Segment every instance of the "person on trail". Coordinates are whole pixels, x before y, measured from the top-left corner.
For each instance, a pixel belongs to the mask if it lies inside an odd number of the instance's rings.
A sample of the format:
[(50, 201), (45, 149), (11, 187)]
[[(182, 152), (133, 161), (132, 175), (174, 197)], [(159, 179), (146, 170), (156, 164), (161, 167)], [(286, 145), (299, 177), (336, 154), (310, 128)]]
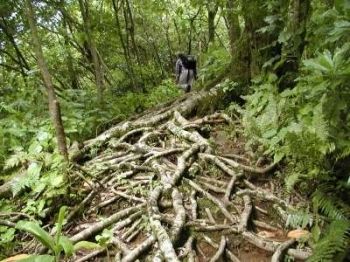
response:
[(196, 60), (194, 56), (189, 55), (185, 55), (181, 53), (177, 56), (176, 66), (175, 71), (176, 69), (176, 84), (186, 92), (190, 92), (192, 88), (194, 81), (197, 77)]

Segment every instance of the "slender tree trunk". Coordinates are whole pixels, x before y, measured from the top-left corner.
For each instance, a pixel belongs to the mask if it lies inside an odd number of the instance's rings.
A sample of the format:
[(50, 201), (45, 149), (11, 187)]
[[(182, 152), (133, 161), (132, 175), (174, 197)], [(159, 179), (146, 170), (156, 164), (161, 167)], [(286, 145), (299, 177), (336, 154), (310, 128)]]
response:
[(30, 70), (29, 64), (28, 63), (24, 57), (22, 53), (17, 45), (14, 37), (10, 32), (8, 29), (7, 24), (7, 23), (4, 17), (1, 17), (0, 22), (0, 27), (3, 31), (10, 42), (15, 50), (17, 58), (18, 58), (19, 65), (27, 70)]
[(173, 19), (174, 26), (177, 34), (177, 37), (178, 47), (181, 47), (182, 45), (181, 36), (178, 25), (177, 24), (175, 19)]
[(62, 121), (61, 117), (60, 106), (56, 96), (51, 76), (48, 69), (46, 62), (43, 55), (40, 39), (37, 30), (35, 18), (32, 4), (30, 0), (26, 0), (26, 11), (31, 33), (34, 51), (36, 56), (38, 65), (41, 72), (42, 76), (48, 95), (49, 109), (53, 124), (55, 128), (58, 147), (59, 152), (63, 155), (64, 159), (68, 161), (68, 155), (66, 143), (66, 138)]
[(67, 12), (62, 11), (65, 9), (65, 4), (64, 0), (61, 0), (59, 4), (61, 4), (59, 8), (62, 16), (62, 20), (63, 24), (62, 23), (63, 30), (64, 46), (65, 52), (65, 56), (70, 84), (73, 89), (78, 89), (79, 87), (79, 83), (77, 73), (74, 66), (73, 61), (73, 60), (70, 48), (70, 42), (68, 30), (67, 19), (65, 15)]
[(15, 63), (19, 65), (20, 69), (20, 72), (22, 76), (25, 86), (27, 86), (27, 75), (26, 70), (30, 70), (29, 64), (28, 63), (24, 57), (22, 53), (17, 45), (14, 37), (10, 30), (8, 29), (8, 25), (4, 17), (1, 16), (0, 21), (0, 27), (3, 31), (6, 36), (14, 49), (17, 57), (17, 59), (13, 59), (11, 56), (11, 58)]
[(173, 70), (173, 60), (174, 56), (172, 44), (170, 40), (169, 31), (169, 25), (166, 25), (165, 29), (165, 33), (167, 44), (168, 49), (169, 53), (169, 58), (167, 66), (168, 67), (172, 70)]
[(198, 15), (200, 14), (201, 8), (199, 8), (197, 12), (194, 16), (189, 18), (190, 30), (189, 29), (188, 44), (188, 54), (191, 54), (192, 50), (192, 39), (194, 28), (194, 23)]
[(124, 56), (127, 67), (128, 74), (131, 80), (134, 90), (136, 90), (137, 89), (136, 84), (135, 74), (132, 65), (128, 50), (123, 36), (119, 18), (119, 10), (120, 8), (118, 4), (121, 3), (117, 0), (112, 0), (112, 3), (115, 15), (117, 31), (121, 46), (122, 46)]
[(104, 83), (104, 77), (102, 67), (99, 59), (97, 54), (95, 41), (94, 41), (91, 30), (91, 20), (90, 18), (88, 2), (87, 2), (83, 0), (79, 0), (80, 10), (83, 18), (84, 28), (85, 33), (87, 38), (88, 44), (92, 59), (93, 67), (94, 67), (95, 79), (96, 84), (98, 91), (98, 95), (99, 101), (102, 105), (103, 101)]
[(123, 0), (125, 1), (125, 5), (126, 15), (125, 19), (129, 21), (129, 23), (127, 29), (129, 31), (130, 35), (131, 42), (134, 53), (139, 66), (141, 65), (141, 62), (138, 48), (136, 44), (135, 37), (135, 25), (134, 21), (133, 14), (129, 0)]
[[(124, 2), (124, 9), (123, 7), (124, 15), (126, 32), (128, 32), (128, 36), (127, 39), (129, 39), (130, 37), (132, 50), (133, 51), (133, 55), (136, 59), (137, 65), (138, 65), (137, 72), (139, 76), (140, 81), (138, 81), (139, 89), (140, 87), (141, 91), (146, 92), (144, 85), (145, 80), (141, 69), (142, 64), (141, 62), (141, 58), (138, 46), (137, 46), (135, 38), (135, 25), (133, 12), (132, 7), (132, 3), (130, 3), (130, 0), (123, 0)], [(129, 43), (128, 46), (129, 48)]]
[(161, 72), (161, 78), (163, 79), (165, 75), (165, 72), (161, 58), (159, 54), (160, 52), (155, 42), (152, 38), (146, 31), (147, 42), (153, 47), (153, 55), (154, 59), (157, 61), (159, 68)]
[(214, 4), (216, 5), (214, 6), (210, 3), (207, 4), (208, 18), (208, 45), (213, 42), (214, 42), (215, 38), (215, 19), (218, 9), (218, 4)]

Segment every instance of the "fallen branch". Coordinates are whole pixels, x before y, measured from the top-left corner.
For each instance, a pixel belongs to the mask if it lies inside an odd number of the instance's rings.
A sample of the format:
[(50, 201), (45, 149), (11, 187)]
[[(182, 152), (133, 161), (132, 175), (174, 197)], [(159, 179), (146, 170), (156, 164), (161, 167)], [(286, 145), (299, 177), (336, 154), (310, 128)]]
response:
[(226, 188), (224, 198), (224, 202), (228, 203), (230, 202), (230, 198), (233, 190), (233, 188), (237, 179), (236, 175), (235, 177), (234, 175), (230, 180)]
[(135, 213), (130, 215), (130, 216), (123, 220), (115, 224), (113, 228), (113, 231), (117, 231), (127, 226), (132, 223), (138, 218), (142, 215), (142, 211), (139, 211)]
[(151, 192), (150, 199), (148, 203), (148, 210), (150, 218), (149, 219), (152, 230), (157, 239), (159, 246), (160, 250), (161, 250), (163, 255), (167, 261), (174, 261), (178, 262), (179, 261), (177, 257), (172, 243), (169, 236), (164, 228), (161, 224), (160, 220), (160, 214), (159, 209), (157, 203), (164, 187), (159, 186)]
[[(233, 262), (240, 262), (240, 261), (227, 247), (225, 250), (225, 255)], [(202, 236), (207, 243), (213, 247), (218, 249), (219, 247), (219, 245), (217, 244), (210, 238), (206, 235), (204, 235)]]
[(111, 216), (106, 219), (96, 223), (75, 235), (70, 238), (70, 240), (74, 243), (88, 238), (93, 235), (102, 230), (102, 229), (107, 227), (128, 215), (135, 212), (140, 210), (141, 208), (145, 206), (145, 204), (140, 204), (142, 205), (139, 205), (122, 210)]
[(133, 224), (121, 237), (121, 239), (126, 240), (136, 229), (140, 224), (142, 222), (142, 218), (139, 219), (133, 223)]
[(219, 247), (217, 251), (214, 256), (210, 259), (210, 262), (215, 262), (219, 260), (220, 260), (224, 253), (226, 245), (226, 240), (225, 236), (221, 236), (221, 239)]
[(96, 250), (74, 261), (77, 262), (83, 262), (88, 261), (88, 260), (93, 258), (97, 256), (98, 255), (102, 254), (102, 253), (106, 252), (106, 248), (102, 248), (104, 249)]
[(205, 208), (205, 211), (207, 215), (210, 222), (214, 224), (216, 224), (216, 222), (209, 208)]
[(215, 192), (216, 193), (221, 193), (221, 194), (226, 192), (226, 190), (218, 187), (214, 185), (204, 182), (200, 182), (201, 184), (211, 191)]
[(166, 261), (175, 262), (179, 262), (179, 261), (177, 257), (172, 243), (169, 236), (163, 226), (162, 226), (160, 221), (151, 216), (150, 219), (150, 223), (152, 230), (156, 236), (159, 245), (159, 249), (161, 250), (164, 257)]
[(146, 132), (144, 131), (149, 131), (152, 129), (148, 127), (143, 127), (141, 128), (137, 128), (130, 131), (125, 134), (118, 139), (117, 143), (121, 143), (123, 142), (130, 137), (136, 134)]
[(243, 232), (247, 230), (248, 224), (252, 211), (252, 204), (251, 199), (249, 195), (244, 195), (243, 197), (244, 205), (244, 209), (242, 213), (241, 214), (241, 218), (238, 227), (239, 232)]
[(231, 159), (230, 159), (223, 157), (219, 157), (220, 159), (232, 167), (237, 168), (239, 168), (243, 170), (251, 173), (264, 174), (265, 174), (271, 171), (276, 167), (278, 163), (274, 163), (264, 168), (254, 167), (248, 166), (237, 162)]
[(209, 147), (209, 145), (206, 139), (205, 139), (196, 132), (189, 132), (180, 127), (176, 126), (173, 122), (169, 122), (167, 125), (167, 127), (171, 133), (172, 132), (175, 135), (181, 138), (183, 138), (195, 143), (200, 144), (200, 145), (205, 147), (205, 148)]
[(133, 196), (131, 196), (123, 192), (115, 190), (113, 187), (111, 190), (114, 194), (124, 198), (125, 199), (130, 200), (136, 202), (146, 203), (146, 200), (145, 199)]
[(125, 256), (121, 261), (122, 262), (130, 262), (134, 261), (143, 253), (147, 250), (156, 242), (156, 238), (153, 236), (149, 236), (144, 242), (139, 245)]
[(278, 262), (283, 261), (283, 256), (284, 252), (296, 242), (295, 239), (291, 239), (279, 245), (272, 257), (271, 262)]
[[(246, 231), (242, 233), (242, 234), (244, 238), (245, 239), (252, 244), (264, 250), (271, 252), (275, 252), (279, 246), (280, 244), (279, 242), (263, 239), (256, 235), (250, 232)], [(297, 249), (289, 249), (287, 253), (295, 258), (301, 260), (305, 260), (312, 255), (309, 251), (308, 251)]]
[(146, 165), (147, 164), (153, 160), (157, 158), (158, 158), (173, 154), (182, 152), (185, 150), (182, 148), (176, 148), (172, 149), (166, 150), (165, 151), (157, 153), (151, 156), (144, 161), (143, 165)]
[(213, 196), (191, 180), (186, 179), (186, 180), (192, 188), (193, 188), (197, 191), (202, 193), (204, 195), (210, 200), (217, 205), (226, 218), (228, 218), (229, 219), (231, 223), (235, 223), (238, 219), (235, 217), (230, 213), (228, 211), (225, 206), (220, 200)]
[(203, 160), (208, 160), (214, 163), (215, 164), (225, 173), (233, 177), (237, 177), (238, 176), (237, 172), (236, 172), (229, 167), (219, 159), (220, 158), (214, 155), (202, 153), (198, 155), (200, 156), (198, 157), (205, 159)]
[(288, 208), (292, 209), (285, 201), (281, 199), (269, 192), (265, 190), (260, 189), (254, 190), (249, 189), (246, 189), (236, 192), (237, 197), (238, 196), (247, 195), (252, 195), (258, 198), (274, 202), (284, 207), (288, 207)]
[(200, 149), (200, 145), (198, 144), (194, 144), (179, 157), (178, 160), (177, 168), (170, 182), (171, 187), (172, 186), (175, 186), (178, 182), (180, 178), (181, 178), (187, 167), (186, 161), (193, 155), (197, 153)]
[(174, 222), (171, 229), (171, 239), (173, 243), (176, 243), (178, 240), (185, 223), (186, 215), (185, 210), (183, 206), (181, 193), (175, 188), (174, 187), (172, 192), (173, 206), (176, 214)]
[(128, 238), (126, 238), (125, 242), (128, 243), (129, 243), (141, 232), (142, 228), (140, 228), (136, 229)]

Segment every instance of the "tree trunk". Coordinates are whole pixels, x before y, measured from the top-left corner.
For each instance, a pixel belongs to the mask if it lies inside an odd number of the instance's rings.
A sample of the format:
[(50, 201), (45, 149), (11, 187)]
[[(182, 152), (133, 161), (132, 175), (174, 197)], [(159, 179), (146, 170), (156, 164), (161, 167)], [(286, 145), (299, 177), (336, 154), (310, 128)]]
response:
[(214, 4), (216, 5), (214, 7), (213, 5), (209, 3), (207, 4), (208, 18), (208, 45), (210, 45), (210, 43), (214, 42), (215, 38), (215, 19), (218, 9), (218, 4)]
[(129, 21), (127, 28), (125, 28), (129, 31), (130, 35), (131, 42), (135, 57), (139, 66), (141, 65), (141, 62), (138, 47), (136, 44), (135, 37), (135, 25), (134, 21), (133, 14), (129, 0), (124, 0), (125, 2), (125, 7), (126, 13), (125, 19)]
[(97, 54), (95, 41), (94, 41), (91, 30), (91, 23), (89, 11), (89, 7), (87, 2), (83, 0), (79, 0), (80, 11), (81, 11), (82, 16), (84, 25), (84, 29), (86, 37), (87, 37), (88, 47), (91, 54), (92, 61), (95, 75), (95, 80), (98, 91), (98, 98), (101, 105), (102, 105), (103, 101), (104, 83), (104, 77), (102, 67), (99, 59)]
[(135, 36), (135, 28), (134, 17), (132, 9), (132, 3), (130, 3), (130, 0), (122, 0), (124, 1), (124, 5), (123, 12), (124, 10), (125, 28), (127, 33), (128, 31), (127, 38), (127, 43), (130, 36), (131, 45), (134, 57), (135, 57), (138, 66), (137, 68), (137, 72), (139, 76), (140, 81), (138, 81), (139, 88), (144, 92), (146, 91), (144, 87), (144, 79), (141, 68), (142, 65), (141, 60), (139, 49), (136, 43)]
[(128, 50), (123, 36), (119, 18), (119, 15), (118, 17), (120, 7), (119, 6), (119, 1), (113, 0), (112, 1), (112, 3), (115, 14), (116, 23), (117, 31), (121, 46), (122, 46), (124, 56), (127, 67), (128, 74), (131, 80), (133, 88), (135, 91), (137, 89), (136, 82), (135, 74), (132, 65)]
[[(27, 80), (26, 76), (27, 76), (26, 70), (30, 70), (29, 64), (28, 63), (24, 57), (17, 44), (13, 35), (9, 29), (6, 20), (3, 16), (1, 16), (0, 21), (0, 28), (1, 28), (11, 44), (15, 50), (16, 55), (18, 59), (13, 59), (11, 56), (11, 58), (15, 63), (19, 65), (20, 69), (20, 72), (22, 76), (22, 77), (26, 87), (27, 85)], [(2, 65), (6, 67), (6, 65), (2, 64)], [(12, 66), (8, 66), (9, 69)]]
[(188, 54), (191, 54), (192, 50), (192, 37), (194, 29), (194, 23), (198, 15), (200, 14), (201, 8), (199, 8), (197, 12), (194, 16), (189, 18), (190, 27), (189, 31), (188, 42)]
[(66, 139), (61, 117), (60, 106), (56, 96), (51, 76), (48, 69), (46, 62), (43, 55), (40, 39), (37, 31), (34, 13), (32, 5), (31, 0), (26, 0), (26, 11), (31, 33), (34, 51), (36, 56), (38, 65), (41, 72), (48, 96), (49, 108), (50, 114), (56, 131), (56, 135), (59, 153), (68, 161), (68, 156), (66, 143)]
[[(65, 59), (66, 59), (67, 68), (68, 70), (69, 80), (73, 89), (78, 89), (79, 87), (79, 83), (77, 75), (77, 73), (74, 67), (73, 60), (70, 48), (70, 42), (68, 32), (67, 19), (65, 15), (66, 12), (61, 11), (63, 25), (62, 23), (63, 30), (64, 46), (64, 47), (66, 55)], [(64, 4), (65, 6), (64, 0), (61, 0), (60, 3), (61, 7), (60, 10), (64, 9)]]
[(279, 88), (281, 91), (287, 88), (293, 88), (295, 85), (295, 81), (299, 67), (300, 61), (302, 57), (306, 43), (305, 39), (306, 33), (306, 27), (308, 19), (310, 15), (311, 9), (310, 0), (291, 0), (289, 4), (288, 11), (288, 19), (285, 30), (291, 33), (291, 37), (283, 43), (281, 61), (284, 61), (276, 70), (277, 75), (280, 77)]
[(241, 32), (239, 24), (238, 16), (234, 10), (238, 5), (236, 0), (227, 0), (226, 4), (227, 10), (227, 14), (226, 19), (227, 23), (230, 46), (231, 60), (231, 79), (241, 85), (248, 84), (250, 79), (250, 53), (247, 49), (247, 44), (248, 44), (246, 31)]

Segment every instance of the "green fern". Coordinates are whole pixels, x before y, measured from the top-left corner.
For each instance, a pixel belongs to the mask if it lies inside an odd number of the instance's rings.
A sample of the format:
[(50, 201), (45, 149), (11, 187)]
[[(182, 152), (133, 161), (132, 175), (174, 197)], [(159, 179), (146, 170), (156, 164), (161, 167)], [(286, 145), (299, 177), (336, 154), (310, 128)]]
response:
[(321, 261), (328, 262), (343, 261), (347, 255), (348, 249), (350, 245), (350, 220), (334, 220), (330, 225), (328, 231), (324, 236), (316, 245), (314, 249), (313, 255), (310, 257), (308, 261), (313, 262), (317, 262)]
[(298, 210), (298, 211), (288, 214), (288, 217), (286, 222), (286, 226), (288, 227), (297, 228), (302, 227), (300, 228), (305, 228), (308, 226), (312, 226), (313, 222), (313, 216), (306, 210)]
[(286, 175), (285, 182), (285, 186), (288, 192), (291, 192), (294, 187), (304, 176), (300, 173), (296, 172), (297, 173), (293, 173), (287, 176)]
[(350, 217), (350, 210), (349, 206), (336, 196), (334, 192), (330, 191), (330, 192), (325, 191), (325, 186), (323, 186), (323, 189), (320, 185), (318, 189), (314, 192), (312, 200), (315, 207), (318, 207), (322, 214), (326, 215), (329, 218), (333, 220), (340, 220), (349, 219)]

